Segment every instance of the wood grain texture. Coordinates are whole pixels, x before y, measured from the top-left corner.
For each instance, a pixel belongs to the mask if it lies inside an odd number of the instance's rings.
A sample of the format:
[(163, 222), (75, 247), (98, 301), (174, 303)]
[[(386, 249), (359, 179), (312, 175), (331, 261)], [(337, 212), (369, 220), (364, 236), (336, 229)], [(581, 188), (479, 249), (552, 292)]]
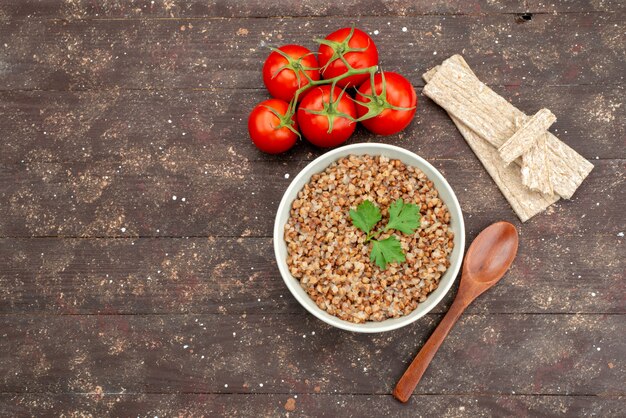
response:
[[(324, 152), (304, 142), (283, 156), (270, 156), (257, 150), (249, 140), (246, 123), (249, 112), (257, 103), (270, 97), (265, 90), (225, 90), (213, 91), (124, 91), (120, 90), (79, 92), (0, 92), (0, 130), (6, 134), (0, 145), (0, 163), (42, 162), (98, 162), (123, 163), (139, 158), (157, 160), (178, 151), (191, 152), (204, 162), (248, 160), (283, 162), (312, 159)], [(558, 119), (551, 131), (588, 159), (602, 158), (626, 158), (626, 127), (617, 121), (626, 119), (626, 107), (619, 104), (626, 93), (623, 87), (583, 86), (562, 86), (538, 88), (523, 86), (493, 88), (523, 111), (533, 113), (544, 106), (552, 109)], [(428, 98), (420, 94), (415, 119), (403, 133), (388, 137), (373, 136), (360, 127), (350, 142), (381, 141), (411, 149), (426, 159), (472, 159), (472, 154), (446, 113)]]
[[(194, 238), (186, 239), (154, 238), (130, 239), (0, 239), (0, 314), (149, 314), (190, 313), (239, 315), (245, 313), (268, 314), (274, 315), (304, 313), (303, 309), (289, 293), (275, 265), (272, 241), (268, 238)], [(573, 235), (552, 231), (547, 235), (543, 232), (545, 223), (527, 224), (522, 228), (522, 245), (517, 260), (504, 280), (468, 308), (471, 313), (626, 313), (626, 289), (623, 282), (624, 267), (620, 260), (624, 240), (614, 233)], [(473, 216), (468, 222), (468, 244), (488, 220), (475, 222)], [(456, 290), (456, 286), (435, 309), (436, 314), (447, 311)]]
[[(134, 89), (259, 88), (261, 84), (260, 68), (268, 53), (267, 46), (295, 42), (316, 50), (313, 39), (327, 34), (334, 29), (355, 24), (367, 32), (380, 31), (373, 38), (381, 52), (380, 60), (384, 68), (400, 72), (416, 85), (422, 85), (421, 74), (441, 62), (441, 58), (459, 53), (464, 55), (472, 68), (480, 68), (479, 78), (489, 86), (505, 85), (622, 84), (625, 72), (626, 22), (618, 14), (538, 15), (528, 23), (517, 23), (515, 15), (489, 15), (478, 20), (473, 16), (453, 16), (334, 18), (330, 25), (327, 18), (307, 18), (305, 22), (288, 18), (231, 20), (216, 19), (184, 20), (126, 20), (86, 21), (48, 20), (8, 21), (0, 25), (0, 49), (2, 53), (3, 90), (12, 89), (76, 90), (126, 88)], [(529, 40), (540, 40), (539, 47)]]
[[(470, 0), (466, 1), (349, 0), (333, 4), (318, 0), (293, 1), (173, 0), (0, 0), (0, 287), (0, 415), (5, 416), (411, 416), (618, 416), (624, 408), (624, 265), (623, 212), (626, 147), (624, 89), (626, 44), (623, 1)], [(358, 335), (331, 329), (310, 315), (290, 296), (276, 269), (270, 236), (276, 206), (290, 180), (307, 162), (324, 152), (304, 144), (282, 156), (264, 156), (249, 143), (245, 122), (251, 107), (268, 97), (259, 73), (269, 45), (299, 43), (315, 49), (312, 39), (353, 23), (373, 34), (385, 69), (403, 73), (421, 93), (421, 74), (447, 56), (462, 52), (483, 81), (529, 115), (546, 106), (559, 118), (551, 130), (597, 166), (572, 202), (561, 203), (522, 226), (520, 254), (509, 275), (496, 287), (479, 298), (449, 337), (424, 378), (422, 389), (405, 408), (391, 398), (390, 391), (407, 364), (447, 310), (455, 290), (430, 314), (408, 328), (381, 335)], [(443, 171), (462, 201), (469, 240), (495, 219), (515, 221), (515, 216), (443, 110), (422, 95), (414, 123), (401, 135), (378, 139), (359, 129), (351, 142), (382, 141), (412, 149)]]
[(602, 1), (584, 0), (573, 1), (569, 0), (548, 1), (542, 0), (484, 0), (456, 1), (438, 0), (422, 1), (398, 0), (394, 1), (352, 0), (332, 4), (322, 0), (309, 0), (287, 3), (276, 0), (266, 1), (259, 0), (240, 2), (233, 0), (223, 0), (210, 2), (197, 0), (134, 0), (130, 1), (114, 0), (103, 2), (94, 2), (87, 0), (74, 0), (69, 2), (61, 0), (23, 0), (19, 2), (11, 0), (0, 0), (0, 12), (12, 19), (31, 19), (36, 18), (77, 19), (138, 18), (142, 19), (157, 18), (271, 17), (276, 16), (306, 17), (311, 16), (418, 16), (432, 14), (442, 15), (449, 14), (468, 14), (476, 16), (495, 13), (560, 13), (611, 12), (624, 11), (624, 3), (618, 0), (606, 0)]
[(526, 0), (526, 9), (530, 11), (548, 13), (556, 13), (560, 12), (565, 13), (577, 13), (581, 12), (585, 13), (592, 12), (624, 12), (626, 5), (623, 1), (617, 0), (596, 1), (594, 0), (578, 0), (574, 1), (568, 0), (552, 0), (548, 1), (544, 0)]
[(87, 394), (0, 394), (0, 413), (12, 416), (42, 416), (53, 414), (72, 416), (157, 416), (229, 417), (236, 416), (265, 417), (286, 417), (295, 415), (300, 417), (373, 417), (388, 416), (413, 418), (417, 410), (423, 416), (435, 416), (447, 418), (469, 417), (489, 413), (495, 416), (514, 416), (518, 415), (539, 416), (618, 416), (623, 410), (624, 397), (573, 396), (479, 395), (414, 395), (407, 407), (394, 401), (390, 395), (302, 394), (133, 394), (124, 393), (116, 394), (94, 392)]
[[(1, 207), (0, 236), (9, 237), (50, 236), (68, 237), (169, 236), (270, 236), (278, 204), (292, 177), (285, 179), (285, 174), (295, 175), (306, 165), (307, 161), (293, 161), (281, 166), (272, 161), (239, 161), (214, 163), (205, 161), (192, 150), (178, 148), (165, 153), (159, 158), (148, 155), (137, 155), (119, 164), (101, 163), (40, 163), (20, 165), (0, 166), (0, 196), (6, 204)], [(583, 234), (587, 232), (616, 234), (623, 230), (624, 172), (625, 160), (596, 160), (594, 172), (583, 184), (574, 199), (555, 205), (553, 210), (535, 220), (535, 225), (542, 225), (543, 230), (558, 234)], [(433, 164), (443, 173), (457, 194), (467, 222), (485, 226), (497, 219), (514, 220), (513, 213), (499, 190), (477, 160), (433, 160)]]
[(146, 0), (93, 2), (88, 0), (75, 0), (70, 2), (59, 0), (23, 0), (19, 3), (9, 0), (0, 0), (0, 11), (14, 19), (35, 18), (84, 19), (129, 18), (205, 18), (228, 17), (261, 17), (284, 16), (296, 17), (321, 16), (383, 16), (441, 14), (468, 14), (479, 15), (487, 13), (510, 13), (526, 11), (523, 0), (475, 0), (459, 2), (451, 2), (444, 0), (436, 0), (415, 2), (406, 0), (402, 1), (384, 2), (373, 0), (351, 0), (333, 3), (321, 0), (307, 0), (287, 3), (276, 0), (267, 1), (257, 0), (242, 2), (234, 0), (205, 1), (195, 0)]
[[(103, 392), (156, 393), (313, 393), (319, 385), (319, 393), (388, 394), (412, 357), (439, 321), (440, 315), (428, 315), (409, 327), (377, 335), (354, 334), (332, 328), (309, 314), (283, 316), (282, 315), (222, 315), (110, 316), (94, 315), (48, 316), (45, 321), (34, 315), (12, 315), (0, 317), (0, 369), (0, 392), (94, 393), (100, 387)], [(451, 332), (417, 389), (419, 394), (527, 394), (624, 396), (623, 336), (626, 332), (626, 323), (621, 315), (464, 315)]]

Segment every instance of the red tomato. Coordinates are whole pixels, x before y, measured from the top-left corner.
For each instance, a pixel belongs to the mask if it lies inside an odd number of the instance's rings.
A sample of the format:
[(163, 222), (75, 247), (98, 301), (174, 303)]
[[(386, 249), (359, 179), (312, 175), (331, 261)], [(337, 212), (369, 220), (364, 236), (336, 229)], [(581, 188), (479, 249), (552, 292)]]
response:
[[(327, 79), (332, 78), (345, 73), (348, 69), (343, 61), (339, 59), (335, 52), (346, 51), (350, 51), (350, 49), (365, 49), (362, 51), (346, 52), (344, 56), (348, 63), (355, 69), (361, 69), (373, 66), (378, 64), (378, 52), (375, 44), (371, 38), (364, 32), (355, 28), (342, 28), (332, 33), (325, 38), (326, 41), (330, 41), (339, 51), (334, 51), (329, 45), (321, 44), (318, 53), (318, 57), (319, 63), (322, 69), (322, 76)], [(348, 85), (356, 87), (368, 78), (370, 74), (361, 74), (351, 76), (341, 80), (336, 84), (343, 87)], [(350, 37), (348, 42), (345, 40)], [(353, 31), (352, 36), (349, 35)]]
[(271, 154), (275, 154), (287, 151), (294, 145), (298, 137), (296, 133), (285, 126), (280, 127), (281, 122), (290, 123), (293, 129), (297, 131), (297, 124), (294, 117), (289, 120), (279, 118), (271, 109), (272, 109), (284, 118), (289, 106), (287, 102), (276, 99), (269, 99), (258, 104), (252, 111), (248, 120), (248, 128), (250, 136), (253, 142), (260, 150)]
[[(381, 101), (373, 104), (376, 109), (385, 109), (375, 117), (360, 121), (370, 131), (376, 134), (383, 135), (390, 135), (401, 131), (407, 127), (413, 118), (417, 107), (417, 95), (411, 83), (405, 78), (397, 73), (389, 72), (384, 72), (386, 88), (385, 97), (381, 97)], [(364, 95), (372, 95), (371, 80), (368, 80), (359, 87), (356, 96), (356, 100), (368, 103), (372, 101)], [(381, 96), (383, 90), (382, 75), (378, 72), (374, 78), (376, 93)], [(357, 113), (359, 118), (363, 116), (368, 112), (368, 108), (357, 103)], [(405, 110), (394, 109), (393, 107), (409, 109)]]
[[(297, 112), (297, 119), (302, 133), (307, 140), (320, 147), (331, 147), (339, 145), (344, 142), (351, 136), (355, 129), (357, 124), (353, 121), (340, 114), (348, 115), (352, 118), (356, 118), (356, 111), (353, 100), (339, 88), (335, 87), (332, 91), (332, 99), (333, 103), (331, 103), (331, 85), (324, 85), (310, 89), (302, 100)], [(306, 109), (316, 111), (323, 111), (327, 114), (322, 115), (310, 113)], [(329, 134), (329, 118), (332, 119), (332, 129)]]
[[(304, 72), (313, 80), (319, 80), (318, 62), (314, 54), (306, 48), (298, 45), (286, 45), (278, 48), (284, 55), (278, 52), (274, 51), (269, 55), (264, 64), (263, 69), (263, 80), (268, 90), (273, 97), (289, 102), (300, 87), (306, 86), (309, 82), (304, 73)], [(288, 56), (289, 60), (284, 56)]]

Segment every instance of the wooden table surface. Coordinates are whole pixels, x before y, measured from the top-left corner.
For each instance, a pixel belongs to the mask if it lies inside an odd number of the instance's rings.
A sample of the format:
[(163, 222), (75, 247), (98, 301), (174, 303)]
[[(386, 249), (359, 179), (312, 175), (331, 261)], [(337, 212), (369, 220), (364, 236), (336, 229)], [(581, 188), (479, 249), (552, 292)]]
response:
[[(348, 0), (335, 7), (330, 1), (222, 0), (149, 0), (125, 1), (0, 0), (0, 391), (0, 416), (355, 416), (624, 416), (626, 408), (625, 162), (626, 9), (624, 1), (560, 0), (382, 1)], [(391, 397), (392, 387), (450, 305), (456, 287), (430, 314), (404, 329), (377, 335), (359, 335), (331, 328), (307, 313), (286, 289), (274, 261), (271, 233), (278, 202), (294, 174), (324, 151), (302, 144), (283, 156), (258, 153), (249, 140), (245, 121), (253, 105), (269, 97), (262, 84), (261, 67), (270, 46), (296, 42), (315, 49), (312, 39), (353, 24), (373, 34), (384, 69), (403, 73), (418, 90), (420, 105), (413, 124), (402, 134), (379, 139), (360, 128), (349, 142), (382, 141), (415, 151), (445, 173), (464, 209), (468, 243), (491, 222), (508, 219), (520, 228), (520, 253), (506, 278), (472, 305), (444, 343), (407, 406)], [(552, 131), (593, 163), (595, 168), (571, 201), (562, 201), (522, 225), (444, 111), (422, 95), (422, 73), (454, 53), (462, 53), (480, 78), (529, 115), (546, 106), (559, 118)]]

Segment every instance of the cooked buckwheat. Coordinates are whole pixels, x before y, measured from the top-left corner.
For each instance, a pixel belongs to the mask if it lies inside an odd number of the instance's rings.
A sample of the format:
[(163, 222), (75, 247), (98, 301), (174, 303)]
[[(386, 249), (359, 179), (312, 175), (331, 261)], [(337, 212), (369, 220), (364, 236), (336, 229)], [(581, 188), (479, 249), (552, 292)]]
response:
[[(431, 182), (421, 170), (381, 156), (356, 156), (352, 155), (334, 162), (324, 171), (314, 175), (299, 193), (291, 208), (290, 217), (285, 227), (285, 238), (288, 250), (287, 263), (291, 273), (320, 308), (335, 316), (351, 322), (380, 321), (409, 314), (437, 288), (440, 278), (449, 266), (449, 256), (453, 248), (453, 234), (450, 228), (450, 213)], [(392, 230), (379, 236), (381, 240), (393, 234), (399, 238), (407, 262), (390, 264), (384, 272), (369, 260), (370, 244), (365, 242), (365, 233), (353, 226), (348, 212), (364, 200), (370, 200), (380, 208), (383, 218), (375, 230), (388, 221), (388, 206), (398, 198), (420, 206), (421, 225), (415, 233), (409, 236)]]

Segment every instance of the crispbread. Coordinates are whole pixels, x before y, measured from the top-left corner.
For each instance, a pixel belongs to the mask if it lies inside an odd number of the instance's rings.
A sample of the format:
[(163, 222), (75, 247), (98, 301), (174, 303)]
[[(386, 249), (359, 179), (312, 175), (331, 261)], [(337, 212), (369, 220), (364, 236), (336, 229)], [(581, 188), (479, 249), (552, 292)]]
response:
[[(592, 169), (593, 165), (546, 130), (554, 116), (541, 110), (533, 120), (481, 82), (460, 55), (455, 55), (422, 75), (427, 83), (423, 92), (445, 109), (474, 152), (501, 190), (520, 219), (524, 221), (542, 211), (561, 197), (570, 198), (580, 184)], [(497, 151), (512, 139), (504, 148), (508, 161), (514, 161), (517, 165), (508, 165)], [(530, 145), (520, 144), (520, 136), (534, 142)], [(546, 126), (541, 136), (537, 126)], [(516, 133), (525, 127), (527, 132)]]

